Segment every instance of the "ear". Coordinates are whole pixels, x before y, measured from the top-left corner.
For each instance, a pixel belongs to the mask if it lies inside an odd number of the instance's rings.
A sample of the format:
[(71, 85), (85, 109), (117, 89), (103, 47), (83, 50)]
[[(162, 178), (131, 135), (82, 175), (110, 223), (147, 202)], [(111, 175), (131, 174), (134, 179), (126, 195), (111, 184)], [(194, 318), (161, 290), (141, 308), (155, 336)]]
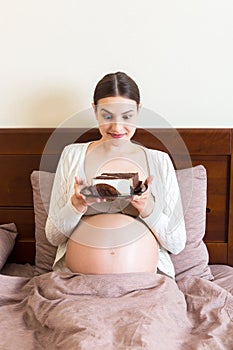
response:
[(92, 103), (92, 108), (93, 108), (96, 119), (97, 119), (97, 107), (94, 103), (93, 101)]
[(137, 109), (137, 114), (139, 114), (141, 110), (142, 106), (142, 103), (139, 103)]

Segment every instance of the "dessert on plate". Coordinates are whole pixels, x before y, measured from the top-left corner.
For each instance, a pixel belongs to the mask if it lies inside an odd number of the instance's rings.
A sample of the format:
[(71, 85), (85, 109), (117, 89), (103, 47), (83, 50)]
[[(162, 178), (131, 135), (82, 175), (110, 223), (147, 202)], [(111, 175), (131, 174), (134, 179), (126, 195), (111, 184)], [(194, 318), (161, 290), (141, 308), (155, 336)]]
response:
[(103, 197), (131, 196), (135, 194), (139, 194), (145, 190), (146, 185), (139, 180), (139, 176), (137, 172), (133, 173), (134, 172), (124, 173), (106, 173), (108, 172), (100, 174), (102, 175), (97, 176), (92, 179), (92, 185), (83, 189), (82, 193), (85, 195), (91, 195)]

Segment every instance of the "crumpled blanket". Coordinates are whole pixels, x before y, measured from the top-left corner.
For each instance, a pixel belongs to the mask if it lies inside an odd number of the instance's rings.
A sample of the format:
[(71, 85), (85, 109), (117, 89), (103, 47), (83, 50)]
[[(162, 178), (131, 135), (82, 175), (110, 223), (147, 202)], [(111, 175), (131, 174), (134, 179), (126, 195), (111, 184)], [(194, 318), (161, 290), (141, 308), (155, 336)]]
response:
[(178, 283), (166, 276), (150, 273), (135, 273), (104, 275), (82, 275), (56, 272), (52, 272), (31, 278), (6, 276), (0, 275), (0, 350), (33, 350), (50, 349), (77, 350), (81, 349), (90, 350), (137, 350), (141, 349), (156, 350), (174, 350), (178, 349), (193, 350), (206, 349), (215, 350), (233, 350), (233, 296), (228, 292), (212, 282), (195, 277), (186, 277)]

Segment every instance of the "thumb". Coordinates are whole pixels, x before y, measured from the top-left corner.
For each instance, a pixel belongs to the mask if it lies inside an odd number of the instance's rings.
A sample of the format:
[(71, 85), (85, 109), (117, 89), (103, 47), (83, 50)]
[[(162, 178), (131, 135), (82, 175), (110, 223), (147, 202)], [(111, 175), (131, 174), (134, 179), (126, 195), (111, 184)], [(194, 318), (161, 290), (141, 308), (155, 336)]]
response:
[(88, 183), (86, 183), (81, 179), (77, 176), (75, 176), (75, 181), (74, 185), (76, 186), (76, 184), (78, 188), (82, 188), (88, 185), (86, 184)]
[(148, 187), (153, 181), (154, 177), (153, 175), (150, 175), (146, 178), (145, 183)]

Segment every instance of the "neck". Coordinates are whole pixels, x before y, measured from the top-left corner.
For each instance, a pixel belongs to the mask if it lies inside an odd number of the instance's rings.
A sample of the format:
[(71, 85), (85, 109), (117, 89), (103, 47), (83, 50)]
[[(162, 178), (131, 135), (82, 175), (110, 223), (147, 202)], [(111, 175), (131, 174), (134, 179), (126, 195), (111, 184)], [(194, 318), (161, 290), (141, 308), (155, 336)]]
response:
[(102, 138), (96, 142), (96, 146), (100, 146), (104, 152), (109, 154), (116, 155), (124, 154), (132, 152), (132, 151), (135, 147), (131, 140), (106, 140)]

